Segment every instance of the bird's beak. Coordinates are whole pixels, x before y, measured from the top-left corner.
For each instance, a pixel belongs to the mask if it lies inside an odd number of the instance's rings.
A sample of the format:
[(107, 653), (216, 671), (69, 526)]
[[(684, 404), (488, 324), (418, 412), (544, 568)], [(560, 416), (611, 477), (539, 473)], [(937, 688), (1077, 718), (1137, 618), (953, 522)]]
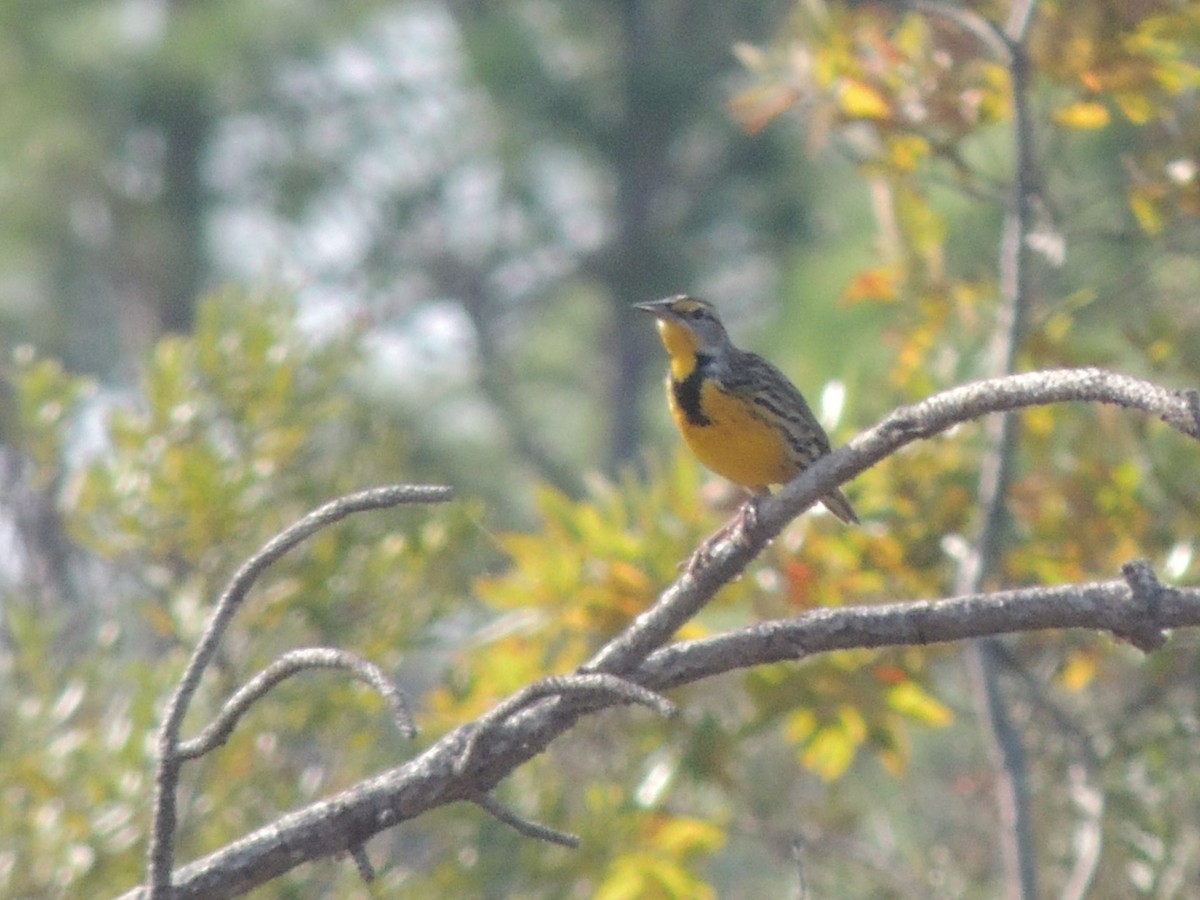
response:
[(670, 315), (671, 311), (670, 307), (672, 302), (671, 298), (664, 299), (633, 304), (634, 309), (645, 311), (660, 318)]

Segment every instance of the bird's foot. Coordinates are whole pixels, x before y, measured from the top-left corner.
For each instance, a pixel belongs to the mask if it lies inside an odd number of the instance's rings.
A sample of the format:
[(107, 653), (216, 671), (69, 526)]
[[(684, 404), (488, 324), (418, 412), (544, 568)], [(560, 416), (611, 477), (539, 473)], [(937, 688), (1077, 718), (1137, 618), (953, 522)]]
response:
[(716, 546), (729, 535), (732, 530), (732, 524), (728, 523), (703, 541), (680, 568), (685, 574), (694, 574), (696, 570), (706, 565), (712, 558)]
[(748, 543), (750, 532), (757, 528), (759, 511), (758, 506), (761, 497), (767, 495), (753, 494), (741, 506), (737, 517), (733, 523), (733, 529), (736, 533), (738, 539), (743, 543)]
[(749, 534), (757, 527), (759, 495), (752, 495), (742, 505), (734, 518), (725, 523), (718, 531), (706, 538), (687, 561), (681, 565), (681, 570), (690, 574), (710, 561), (717, 546), (722, 542), (728, 539), (740, 542), (744, 545), (749, 542)]

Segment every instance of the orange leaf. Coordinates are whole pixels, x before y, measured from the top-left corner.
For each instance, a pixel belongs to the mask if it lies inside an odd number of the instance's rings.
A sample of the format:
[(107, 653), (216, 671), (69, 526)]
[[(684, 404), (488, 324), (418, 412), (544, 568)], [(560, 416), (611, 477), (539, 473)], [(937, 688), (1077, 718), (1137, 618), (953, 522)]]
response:
[(1097, 660), (1094, 653), (1086, 652), (1078, 652), (1071, 655), (1058, 677), (1059, 682), (1067, 691), (1076, 692), (1083, 690), (1095, 677), (1097, 669)]
[(817, 574), (812, 567), (800, 561), (793, 560), (787, 563), (785, 574), (788, 591), (788, 599), (792, 606), (801, 609), (809, 609), (815, 605), (811, 593), (811, 587)]
[(902, 683), (908, 679), (907, 673), (902, 669), (896, 666), (890, 665), (880, 665), (875, 667), (874, 672), (875, 678), (884, 684), (895, 686)]
[(840, 300), (847, 304), (866, 302), (886, 303), (898, 301), (899, 274), (893, 268), (873, 268), (865, 271), (856, 276), (843, 291)]

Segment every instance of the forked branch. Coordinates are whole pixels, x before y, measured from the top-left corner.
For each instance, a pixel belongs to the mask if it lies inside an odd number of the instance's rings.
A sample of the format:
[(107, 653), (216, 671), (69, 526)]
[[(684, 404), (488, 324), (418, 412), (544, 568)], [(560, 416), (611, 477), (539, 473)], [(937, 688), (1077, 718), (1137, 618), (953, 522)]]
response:
[(1041, 371), (989, 379), (944, 391), (916, 404), (899, 409), (828, 456), (822, 457), (777, 493), (757, 505), (756, 527), (749, 532), (727, 527), (728, 538), (714, 543), (702, 563), (691, 567), (659, 596), (658, 601), (604, 648), (585, 667), (590, 670), (623, 673), (640, 663), (652, 650), (660, 646), (707, 603), (718, 589), (742, 572), (745, 567), (784, 526), (829, 491), (918, 439), (932, 437), (968, 420), (1027, 407), (1067, 402), (1090, 402), (1116, 405), (1152, 414), (1180, 432), (1200, 441), (1200, 397), (1196, 391), (1174, 392), (1140, 379), (1094, 368)]
[[(1157, 646), (1166, 629), (1200, 625), (1200, 590), (1171, 588), (1160, 584), (1144, 562), (1127, 566), (1124, 580), (983, 594), (933, 601), (818, 610), (791, 620), (764, 623), (702, 640), (666, 645), (681, 625), (743, 568), (785, 524), (830, 490), (909, 443), (987, 414), (1051, 403), (1079, 401), (1114, 404), (1152, 414), (1187, 436), (1200, 438), (1200, 400), (1194, 392), (1176, 393), (1141, 380), (1093, 369), (1030, 373), (993, 379), (947, 391), (896, 412), (816, 464), (758, 507), (755, 525), (748, 532), (732, 528), (701, 563), (690, 568), (576, 675), (546, 680), (517, 693), (479, 721), (458, 727), (408, 763), (370, 778), (351, 789), (288, 814), (228, 846), (173, 873), (159, 873), (160, 896), (176, 898), (220, 898), (240, 895), (307, 861), (349, 852), (362, 865), (364, 844), (373, 835), (439, 806), (464, 801), (478, 804), (513, 825), (546, 840), (571, 837), (527, 821), (489, 798), (494, 787), (584, 716), (604, 708), (635, 703), (670, 712), (661, 691), (729, 671), (849, 648), (931, 643), (1045, 628), (1103, 629), (1146, 648)], [(177, 721), (166, 758), (178, 771)], [(125, 897), (147, 897), (147, 888), (137, 888)]]
[[(159, 733), (155, 801), (148, 862), (148, 889), (151, 900), (163, 900), (173, 895), (171, 885), (177, 817), (176, 792), (180, 768), (186, 757), (180, 752), (180, 730), (194, 694), (230, 623), (251, 588), (262, 573), (289, 550), (323, 528), (352, 514), (404, 504), (446, 502), (453, 493), (448, 487), (399, 485), (372, 489), (345, 496), (322, 506), (276, 536), (245, 562), (225, 588), (170, 701)], [(249, 686), (261, 693), (270, 688), (269, 679), (287, 670), (285, 665), (271, 674), (260, 674), (258, 685)], [(231, 729), (235, 723), (239, 712), (228, 721)]]

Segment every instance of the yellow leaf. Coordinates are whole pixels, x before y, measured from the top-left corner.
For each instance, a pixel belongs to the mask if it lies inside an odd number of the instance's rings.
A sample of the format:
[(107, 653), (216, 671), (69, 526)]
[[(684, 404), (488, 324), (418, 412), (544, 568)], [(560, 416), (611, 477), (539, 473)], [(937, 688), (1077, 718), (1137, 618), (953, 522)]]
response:
[(1061, 311), (1053, 314), (1048, 318), (1043, 329), (1045, 336), (1054, 343), (1060, 343), (1068, 334), (1074, 322), (1074, 317), (1068, 311)]
[(825, 728), (820, 731), (814, 739), (805, 749), (801, 756), (803, 764), (823, 779), (831, 781), (843, 775), (853, 760), (857, 750), (858, 743), (850, 739), (848, 735), (839, 729)]
[(805, 748), (800, 757), (803, 764), (825, 780), (833, 780), (843, 775), (853, 761), (859, 747), (866, 739), (868, 732), (867, 724), (858, 709), (848, 703), (839, 707), (836, 721), (822, 726)]
[(654, 815), (645, 819), (637, 851), (624, 853), (617, 857), (603, 881), (592, 895), (603, 900), (635, 900), (650, 897), (672, 900), (676, 898), (715, 898), (711, 887), (700, 878), (692, 861), (697, 857), (714, 852), (725, 843), (725, 831), (711, 822), (695, 818)]
[(891, 109), (885, 98), (873, 87), (857, 79), (846, 79), (841, 82), (838, 92), (838, 104), (846, 115), (853, 118), (882, 119), (890, 117)]
[(1137, 462), (1127, 459), (1113, 465), (1110, 474), (1110, 484), (1115, 487), (1123, 494), (1130, 495), (1141, 485), (1143, 478), (1143, 469)]
[(1133, 124), (1144, 125), (1154, 117), (1155, 111), (1154, 105), (1145, 94), (1137, 92), (1120, 92), (1115, 95), (1115, 100), (1123, 115)]
[(715, 897), (712, 888), (680, 864), (643, 853), (626, 853), (618, 858), (607, 875), (592, 896), (597, 900), (643, 900), (647, 898), (666, 900), (680, 900), (694, 898), (705, 900)]
[(905, 716), (933, 727), (943, 727), (953, 722), (953, 714), (950, 709), (924, 690), (916, 681), (909, 680), (892, 688), (888, 695), (888, 703), (895, 710)]
[(1054, 429), (1057, 417), (1053, 408), (1043, 406), (1028, 408), (1021, 417), (1022, 428), (1026, 430), (1030, 436), (1042, 439), (1048, 438)]
[(1200, 86), (1200, 67), (1183, 60), (1175, 60), (1163, 64), (1157, 67), (1154, 72), (1156, 82), (1165, 90), (1173, 94), (1177, 95)]
[(680, 816), (672, 818), (655, 831), (652, 837), (655, 848), (663, 852), (669, 857), (675, 859), (694, 853), (709, 853), (717, 850), (725, 843), (725, 831), (711, 822), (701, 819)]
[(894, 203), (897, 217), (913, 247), (925, 257), (932, 267), (932, 259), (938, 256), (946, 236), (946, 224), (942, 216), (930, 203), (927, 197), (911, 187), (902, 187), (895, 191)]
[(898, 135), (888, 141), (888, 158), (892, 165), (903, 172), (910, 172), (915, 171), (920, 162), (929, 156), (929, 144), (926, 139), (916, 135)]
[(1148, 347), (1146, 353), (1148, 359), (1155, 363), (1162, 364), (1166, 363), (1176, 355), (1176, 349), (1170, 341), (1159, 339), (1151, 343)]
[(1155, 235), (1161, 232), (1164, 226), (1163, 216), (1155, 199), (1143, 191), (1135, 190), (1129, 194), (1129, 204), (1134, 215), (1143, 231), (1149, 235)]
[(807, 741), (817, 728), (816, 718), (811, 709), (801, 708), (792, 712), (785, 720), (784, 729), (785, 737), (792, 742), (801, 743)]
[(1054, 116), (1055, 120), (1060, 124), (1068, 127), (1080, 129), (1097, 129), (1107, 126), (1110, 121), (1110, 115), (1107, 107), (1101, 103), (1085, 101), (1080, 101), (1057, 110)]

